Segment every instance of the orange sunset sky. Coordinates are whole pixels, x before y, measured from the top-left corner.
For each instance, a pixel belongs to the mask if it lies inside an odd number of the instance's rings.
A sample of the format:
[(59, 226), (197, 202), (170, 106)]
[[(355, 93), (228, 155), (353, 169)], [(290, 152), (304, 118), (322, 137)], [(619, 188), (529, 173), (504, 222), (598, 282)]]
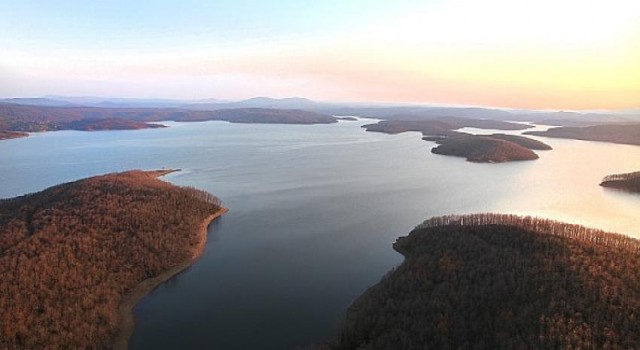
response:
[(628, 109), (640, 107), (640, 0), (580, 1), (570, 0), (514, 1), (498, 0), (476, 1), (322, 1), (218, 1), (214, 3), (201, 1), (0, 1), (3, 10), (0, 14), (0, 82), (0, 97), (28, 97), (55, 95), (197, 99), (204, 98), (242, 99), (257, 96), (283, 97), (298, 96), (327, 101), (407, 102), (541, 109)]

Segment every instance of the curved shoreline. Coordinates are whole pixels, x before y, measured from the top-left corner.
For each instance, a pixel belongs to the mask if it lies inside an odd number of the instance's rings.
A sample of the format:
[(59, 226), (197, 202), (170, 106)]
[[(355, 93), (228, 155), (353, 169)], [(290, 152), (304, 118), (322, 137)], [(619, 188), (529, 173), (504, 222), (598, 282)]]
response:
[(135, 319), (133, 311), (138, 302), (157, 287), (171, 278), (182, 272), (195, 263), (204, 251), (206, 244), (209, 224), (219, 217), (226, 213), (228, 209), (223, 207), (215, 213), (207, 217), (201, 225), (198, 231), (201, 235), (199, 243), (192, 251), (192, 255), (190, 259), (164, 272), (157, 276), (143, 280), (124, 296), (118, 307), (118, 329), (112, 344), (114, 349), (127, 349), (129, 339), (133, 334), (135, 327)]

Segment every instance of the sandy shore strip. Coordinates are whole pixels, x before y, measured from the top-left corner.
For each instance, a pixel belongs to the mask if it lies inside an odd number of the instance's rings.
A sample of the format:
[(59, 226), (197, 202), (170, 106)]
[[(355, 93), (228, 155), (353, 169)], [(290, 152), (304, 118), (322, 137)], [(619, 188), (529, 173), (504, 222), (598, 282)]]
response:
[(134, 289), (124, 296), (118, 308), (118, 323), (119, 327), (113, 343), (113, 349), (123, 350), (127, 349), (129, 339), (133, 334), (135, 327), (135, 318), (133, 313), (133, 309), (138, 302), (158, 286), (178, 274), (190, 267), (202, 254), (206, 245), (208, 229), (210, 223), (228, 211), (228, 208), (221, 208), (219, 211), (211, 215), (204, 220), (198, 231), (201, 236), (198, 245), (193, 249), (191, 259), (155, 277), (147, 279), (138, 284)]

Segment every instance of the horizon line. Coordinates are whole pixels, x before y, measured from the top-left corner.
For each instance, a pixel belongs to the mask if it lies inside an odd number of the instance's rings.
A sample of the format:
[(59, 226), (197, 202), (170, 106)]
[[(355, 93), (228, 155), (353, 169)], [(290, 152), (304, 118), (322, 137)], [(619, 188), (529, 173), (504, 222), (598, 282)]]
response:
[[(596, 113), (625, 113), (640, 114), (640, 106), (630, 108), (610, 109), (554, 109), (544, 108), (540, 109), (482, 105), (464, 104), (450, 104), (434, 102), (400, 102), (378, 101), (354, 101), (344, 100), (340, 101), (324, 100), (317, 100), (300, 96), (276, 97), (272, 97), (265, 95), (259, 95), (247, 98), (231, 99), (213, 97), (193, 98), (189, 99), (168, 97), (135, 97), (113, 96), (85, 95), (67, 95), (45, 94), (47, 95), (11, 97), (0, 97), (0, 103), (4, 100), (35, 99), (42, 99), (54, 101), (73, 102), (61, 100), (65, 98), (88, 99), (96, 99), (113, 100), (117, 99), (126, 100), (168, 101), (183, 102), (189, 102), (195, 104), (202, 103), (219, 104), (230, 103), (238, 103), (261, 98), (279, 101), (290, 99), (297, 99), (306, 100), (313, 103), (325, 104), (354, 105), (362, 106), (367, 105), (374, 107), (412, 107), (435, 108), (469, 108), (492, 109), (515, 112), (520, 111), (551, 112)], [(216, 100), (209, 102), (198, 102), (196, 101)], [(88, 106), (86, 107), (105, 108), (111, 107), (102, 107)]]

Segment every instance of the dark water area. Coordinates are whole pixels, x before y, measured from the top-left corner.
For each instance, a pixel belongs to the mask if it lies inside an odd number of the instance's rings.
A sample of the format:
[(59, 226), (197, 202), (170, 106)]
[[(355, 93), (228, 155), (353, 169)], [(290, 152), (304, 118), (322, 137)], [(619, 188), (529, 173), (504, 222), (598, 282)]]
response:
[(186, 271), (153, 291), (135, 309), (137, 324), (130, 349), (193, 348), (241, 349), (290, 349), (316, 343), (331, 332), (350, 303), (403, 259), (390, 245), (427, 217), (452, 213), (497, 212), (537, 215), (595, 227), (640, 237), (640, 196), (599, 188), (599, 180), (607, 174), (634, 171), (640, 167), (640, 147), (581, 141), (537, 138), (555, 147), (553, 151), (541, 151), (539, 161), (498, 164), (474, 164), (459, 158), (430, 154), (433, 143), (422, 141), (417, 133), (390, 135), (364, 132), (361, 121), (316, 126), (236, 124), (220, 122), (186, 123), (167, 123), (171, 128), (133, 131), (87, 132), (66, 131), (36, 134), (31, 137), (0, 142), (0, 198), (37, 191), (56, 184), (98, 174), (131, 169), (182, 168), (164, 178), (178, 185), (194, 186), (219, 196), (231, 211), (210, 225), (207, 247), (199, 261)]

